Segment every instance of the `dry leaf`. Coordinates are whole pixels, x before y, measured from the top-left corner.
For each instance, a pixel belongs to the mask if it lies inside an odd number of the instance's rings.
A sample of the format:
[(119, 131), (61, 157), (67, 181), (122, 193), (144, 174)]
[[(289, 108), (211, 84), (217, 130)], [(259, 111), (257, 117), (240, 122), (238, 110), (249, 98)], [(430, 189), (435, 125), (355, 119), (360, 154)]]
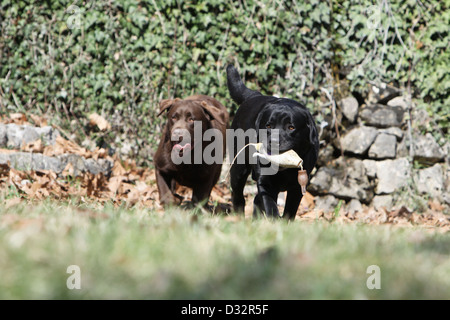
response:
[(62, 173), (62, 176), (66, 177), (69, 176), (73, 176), (71, 177), (75, 176), (74, 171), (75, 171), (73, 166), (72, 163), (68, 162), (65, 168)]
[(103, 148), (99, 148), (97, 147), (92, 153), (92, 158), (96, 160), (98, 160), (100, 158), (107, 158), (108, 154), (107, 150)]
[(95, 126), (97, 126), (101, 131), (110, 130), (111, 128), (111, 126), (107, 120), (106, 120), (101, 116), (95, 113), (89, 116), (90, 125)]
[(78, 155), (82, 157), (88, 158), (92, 157), (92, 153), (86, 149), (82, 147), (71, 141), (67, 140), (60, 136), (56, 138), (55, 144), (44, 148), (43, 154), (47, 156), (56, 156), (68, 153), (69, 154), (74, 154)]
[(36, 126), (43, 127), (48, 126), (48, 124), (46, 118), (42, 116), (38, 116), (33, 114), (30, 114), (29, 116)]
[(301, 200), (301, 208), (308, 210), (314, 209), (315, 207), (315, 199), (313, 195), (308, 192), (306, 192), (305, 196), (304, 194)]
[(5, 154), (10, 154), (15, 153), (18, 151), (16, 150), (6, 149), (0, 148), (0, 153)]
[(121, 165), (120, 161), (115, 160), (113, 165), (112, 172), (113, 176), (124, 176), (128, 173), (127, 172), (123, 166)]
[(135, 205), (140, 199), (140, 194), (138, 190), (137, 189), (133, 189), (128, 193), (126, 201), (128, 205), (131, 206)]
[(25, 114), (21, 113), (12, 113), (8, 115), (10, 116), (9, 117), (13, 123), (20, 125), (22, 125), (26, 123), (27, 122), (27, 118)]
[(38, 140), (31, 142), (27, 144), (23, 144), (21, 148), (22, 151), (27, 152), (31, 152), (42, 153), (44, 150), (44, 146), (40, 138)]
[(434, 200), (430, 200), (428, 203), (430, 209), (436, 211), (443, 211), (445, 207), (437, 200), (435, 198)]
[(111, 177), (108, 184), (108, 189), (114, 194), (116, 194), (118, 191), (121, 185), (121, 184), (126, 178), (122, 176), (113, 176), (115, 177)]

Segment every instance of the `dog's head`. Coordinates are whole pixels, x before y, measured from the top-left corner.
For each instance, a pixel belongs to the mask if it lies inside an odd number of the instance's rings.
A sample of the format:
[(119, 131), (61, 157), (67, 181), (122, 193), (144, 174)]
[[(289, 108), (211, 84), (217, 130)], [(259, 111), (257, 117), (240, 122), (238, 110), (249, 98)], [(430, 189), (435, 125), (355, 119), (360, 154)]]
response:
[(267, 129), (267, 141), (262, 141), (265, 145), (266, 149), (269, 153), (278, 149), (279, 154), (292, 149), (300, 155), (304, 154), (313, 148), (318, 150), (318, 141), (317, 130), (313, 119), (310, 113), (304, 106), (293, 100), (287, 99), (279, 99), (269, 103), (261, 110), (256, 120), (256, 129)]
[(170, 140), (170, 143), (172, 150), (177, 150), (181, 157), (184, 152), (189, 152), (196, 147), (202, 147), (202, 141), (194, 141), (194, 126), (200, 126), (202, 134), (200, 138), (202, 138), (204, 132), (208, 129), (212, 127), (212, 121), (216, 121), (221, 124), (223, 120), (222, 114), (219, 109), (207, 101), (199, 99), (197, 100), (188, 99), (182, 100), (178, 98), (174, 99), (165, 99), (160, 102), (160, 111), (158, 115), (159, 116), (166, 112), (168, 119), (166, 133), (166, 140)]

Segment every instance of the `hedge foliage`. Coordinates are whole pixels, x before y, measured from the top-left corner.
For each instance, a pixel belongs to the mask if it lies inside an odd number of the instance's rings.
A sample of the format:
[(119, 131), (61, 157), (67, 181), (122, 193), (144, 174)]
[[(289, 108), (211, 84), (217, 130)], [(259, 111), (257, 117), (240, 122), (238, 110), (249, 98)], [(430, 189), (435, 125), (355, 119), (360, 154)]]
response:
[(155, 117), (159, 100), (170, 97), (182, 97), (195, 93), (213, 95), (233, 112), (236, 106), (232, 104), (226, 86), (225, 66), (230, 62), (238, 66), (248, 86), (268, 94), (277, 94), (307, 102), (310, 109), (318, 115), (329, 113), (321, 87), (332, 93), (335, 100), (344, 93), (337, 89), (342, 82), (352, 90), (366, 95), (369, 83), (387, 82), (404, 89), (410, 86), (417, 103), (434, 116), (444, 133), (448, 134), (448, 116), (450, 76), (449, 33), (449, 0), (441, 1), (408, 0), (375, 2), (366, 0), (342, 1), (220, 0), (202, 1), (161, 0), (83, 1), (64, 0), (46, 1), (22, 1), (0, 0), (0, 112), (23, 111), (46, 115), (67, 128), (70, 123), (74, 131), (85, 131), (87, 115), (92, 112), (100, 113), (113, 123), (113, 131), (98, 138), (119, 147), (128, 143), (130, 152), (145, 162), (156, 147), (161, 121)]

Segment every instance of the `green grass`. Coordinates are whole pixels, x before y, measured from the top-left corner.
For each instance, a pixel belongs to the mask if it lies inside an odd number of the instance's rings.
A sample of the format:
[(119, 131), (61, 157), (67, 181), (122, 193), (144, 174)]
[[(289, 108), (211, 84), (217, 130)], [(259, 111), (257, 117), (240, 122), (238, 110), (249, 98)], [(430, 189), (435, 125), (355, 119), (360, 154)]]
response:
[[(222, 216), (194, 215), (190, 212), (173, 210), (162, 215), (151, 210), (116, 208), (108, 205), (98, 210), (93, 205), (75, 206), (48, 200), (34, 206), (25, 203), (7, 208), (7, 201), (1, 200), (0, 208), (0, 299), (7, 299), (418, 299), (450, 299), (450, 235), (417, 228), (396, 228), (391, 226), (345, 225), (317, 221), (313, 223), (260, 220), (245, 220), (231, 221)], [(66, 273), (68, 265), (79, 265), (81, 272), (81, 290), (69, 290), (65, 284), (70, 274)], [(370, 265), (379, 265), (381, 272), (381, 289), (368, 290), (366, 283), (369, 276), (366, 271)]]

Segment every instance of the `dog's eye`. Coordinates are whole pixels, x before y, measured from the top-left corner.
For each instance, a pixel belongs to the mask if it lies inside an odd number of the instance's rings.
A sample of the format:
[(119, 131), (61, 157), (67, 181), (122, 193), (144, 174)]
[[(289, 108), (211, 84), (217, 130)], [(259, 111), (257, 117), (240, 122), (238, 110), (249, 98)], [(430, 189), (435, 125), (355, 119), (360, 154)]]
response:
[(189, 117), (188, 120), (188, 122), (194, 122), (194, 119), (191, 117)]
[(292, 131), (293, 130), (295, 129), (294, 126), (290, 125), (289, 124), (288, 129)]
[(271, 125), (269, 124), (267, 124), (266, 127), (267, 129), (271, 129)]
[(176, 115), (172, 115), (171, 118), (172, 120), (176, 120), (177, 116), (176, 118)]

